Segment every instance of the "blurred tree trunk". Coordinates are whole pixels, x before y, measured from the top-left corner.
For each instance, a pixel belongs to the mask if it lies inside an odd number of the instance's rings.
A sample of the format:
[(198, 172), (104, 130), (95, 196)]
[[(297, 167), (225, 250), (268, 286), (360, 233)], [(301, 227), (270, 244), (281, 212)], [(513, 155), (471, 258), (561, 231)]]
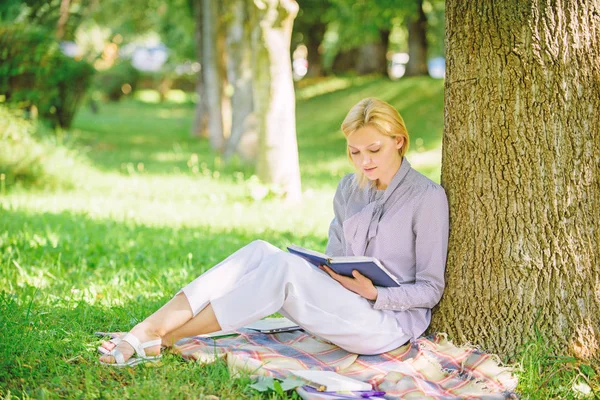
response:
[(222, 151), (224, 140), (223, 122), (222, 111), (222, 78), (220, 72), (220, 57), (217, 53), (218, 31), (218, 26), (219, 18), (216, 10), (217, 4), (212, 0), (203, 0), (202, 5), (202, 42), (203, 58), (202, 68), (205, 88), (208, 120), (208, 130), (210, 143), (212, 148), (218, 151)]
[(600, 228), (600, 65), (597, 57), (600, 52), (600, 0), (480, 2), (449, 0), (446, 4), (447, 66), (442, 181), (449, 197), (451, 226), (447, 271), (447, 287), (439, 307), (433, 314), (432, 329), (449, 333), (454, 340), (472, 342), (489, 351), (511, 357), (525, 343), (540, 334), (550, 351), (586, 358), (600, 357)]
[(257, 173), (262, 182), (282, 186), (288, 199), (295, 200), (301, 198), (301, 188), (295, 122), (295, 102), (290, 55), (290, 45), (293, 22), (298, 10), (298, 4), (293, 0), (254, 0), (252, 11), (254, 20), (253, 51), (254, 102), (259, 136), (259, 150), (257, 164)]
[(57, 23), (57, 27), (56, 36), (57, 40), (62, 40), (65, 34), (65, 29), (67, 22), (69, 18), (69, 14), (70, 0), (61, 0), (59, 12), (59, 18)]
[(427, 18), (423, 8), (423, 0), (416, 0), (417, 12), (416, 17), (412, 15), (407, 17), (408, 37), (408, 48), (409, 60), (406, 67), (406, 76), (411, 76), (428, 75), (427, 58), (427, 39), (426, 35), (427, 29)]
[[(233, 91), (231, 98), (232, 117), (231, 126), (231, 133), (225, 147), (224, 155), (227, 160), (237, 152), (246, 160), (256, 160), (257, 152), (257, 135), (254, 114), (252, 76), (252, 54), (249, 21), (249, 15), (246, 0), (232, 0), (228, 3), (231, 14), (231, 18), (227, 32), (227, 51), (228, 55), (227, 70), (227, 76)], [(243, 137), (243, 148), (238, 148)]]
[(387, 62), (386, 58), (387, 46), (385, 48), (383, 43), (373, 42), (360, 46), (358, 50), (358, 56), (354, 61), (354, 68), (359, 75), (372, 74), (372, 73), (387, 74)]
[(202, 18), (203, 0), (193, 0), (193, 8), (195, 24), (195, 32), (196, 54), (197, 61), (201, 64), (201, 69), (198, 74), (196, 85), (197, 102), (194, 121), (190, 132), (192, 136), (199, 137), (208, 138), (207, 122), (208, 118), (208, 106), (206, 100), (206, 95), (204, 82), (203, 49), (202, 42), (203, 44), (202, 25)]
[(388, 75), (388, 60), (387, 55), (389, 47), (389, 37), (391, 33), (389, 29), (380, 29), (379, 34), (380, 34), (381, 48), (381, 61), (380, 68), (378, 72), (383, 75), (387, 77)]
[[(228, 67), (230, 55), (227, 50), (226, 45), (226, 37), (229, 27), (230, 17), (220, 19), (218, 26), (217, 41), (217, 48), (219, 75), (221, 82), (220, 86), (221, 90), (221, 109), (223, 136), (224, 140), (221, 149), (222, 153), (225, 149), (226, 143), (231, 133), (232, 108), (231, 103), (231, 89), (228, 77)], [(229, 3), (218, 2), (218, 15), (225, 15), (230, 13), (226, 8)]]
[(158, 86), (158, 91), (161, 103), (165, 102), (168, 98), (168, 94), (172, 87), (174, 82), (172, 78), (173, 77), (167, 76), (160, 78), (160, 82)]
[(352, 49), (345, 50), (338, 52), (335, 57), (332, 65), (331, 72), (334, 74), (342, 74), (354, 70), (356, 63), (356, 61), (359, 56), (359, 48), (350, 48)]
[(322, 59), (319, 49), (323, 40), (327, 25), (322, 23), (317, 23), (307, 32), (306, 36), (307, 56), (308, 66), (307, 77), (316, 77), (323, 76)]

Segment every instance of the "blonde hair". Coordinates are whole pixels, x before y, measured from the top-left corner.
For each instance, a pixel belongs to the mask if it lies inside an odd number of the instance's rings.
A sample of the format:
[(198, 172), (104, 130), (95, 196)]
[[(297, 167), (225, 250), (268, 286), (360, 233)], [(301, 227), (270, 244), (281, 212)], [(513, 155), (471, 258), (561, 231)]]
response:
[[(399, 137), (404, 137), (404, 144), (398, 151), (402, 158), (405, 154), (409, 145), (409, 136), (403, 119), (396, 109), (386, 102), (375, 98), (365, 98), (351, 108), (341, 125), (341, 129), (345, 136), (347, 138), (356, 131), (366, 126), (370, 126), (376, 128), (380, 133), (394, 138)], [(364, 187), (368, 180), (358, 168), (355, 173), (356, 181), (360, 187)], [(347, 149), (348, 158), (352, 160), (350, 149)]]

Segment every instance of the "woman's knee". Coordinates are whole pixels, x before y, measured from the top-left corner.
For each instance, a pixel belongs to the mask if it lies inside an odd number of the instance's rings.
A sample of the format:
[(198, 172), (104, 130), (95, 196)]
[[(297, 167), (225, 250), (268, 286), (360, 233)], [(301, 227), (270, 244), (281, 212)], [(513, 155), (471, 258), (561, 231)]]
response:
[(258, 250), (268, 254), (272, 253), (281, 252), (282, 252), (282, 250), (267, 242), (259, 239), (260, 240), (255, 240), (248, 244), (248, 246), (253, 248), (254, 250)]
[(308, 273), (307, 269), (312, 267), (304, 260), (290, 253), (283, 251), (279, 251), (268, 256), (265, 260), (265, 267), (269, 269), (271, 273), (276, 273), (285, 276), (296, 276), (294, 275), (304, 276)]

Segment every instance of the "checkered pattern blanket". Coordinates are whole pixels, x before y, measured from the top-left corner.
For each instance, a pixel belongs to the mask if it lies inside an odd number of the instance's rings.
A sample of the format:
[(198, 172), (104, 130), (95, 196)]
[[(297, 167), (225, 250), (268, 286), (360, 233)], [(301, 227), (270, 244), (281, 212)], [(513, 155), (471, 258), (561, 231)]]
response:
[[(211, 362), (219, 358), (225, 358), (230, 370), (234, 373), (269, 376), (282, 379), (287, 378), (291, 370), (301, 369), (330, 370), (363, 381), (370, 382), (374, 388), (386, 392), (385, 399), (514, 399), (519, 398), (513, 393), (518, 382), (510, 367), (503, 367), (496, 356), (480, 352), (471, 346), (455, 346), (442, 334), (421, 338), (392, 351), (376, 356), (361, 356), (351, 353), (302, 331), (273, 334), (264, 334), (242, 329), (237, 337), (214, 339), (197, 337), (182, 339), (174, 349), (185, 358), (205, 363)], [(331, 398), (297, 388), (301, 398), (313, 400)]]

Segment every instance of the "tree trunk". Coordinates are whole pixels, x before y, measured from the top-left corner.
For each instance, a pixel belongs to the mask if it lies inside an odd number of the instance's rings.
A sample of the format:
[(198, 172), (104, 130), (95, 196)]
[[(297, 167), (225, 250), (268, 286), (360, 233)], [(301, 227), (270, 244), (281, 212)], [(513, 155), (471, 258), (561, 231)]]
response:
[(65, 34), (65, 29), (67, 22), (69, 18), (69, 14), (70, 0), (61, 0), (59, 12), (59, 18), (57, 23), (57, 27), (56, 36), (57, 40), (62, 40)]
[(359, 47), (358, 52), (358, 56), (355, 60), (355, 70), (360, 75), (378, 73), (387, 75), (387, 62), (386, 58), (387, 46), (385, 49), (383, 43), (374, 42), (365, 44)]
[(417, 12), (417, 17), (409, 16), (407, 21), (408, 31), (408, 47), (409, 59), (406, 68), (405, 76), (411, 76), (428, 75), (427, 58), (427, 39), (426, 35), (427, 29), (427, 17), (423, 10), (423, 0), (416, 0)]
[(308, 70), (306, 76), (309, 77), (318, 77), (323, 76), (322, 57), (319, 50), (326, 30), (326, 24), (316, 22), (306, 34), (307, 59), (308, 63)]
[(202, 29), (202, 18), (203, 0), (194, 0), (193, 4), (193, 8), (195, 24), (195, 32), (196, 54), (198, 63), (201, 65), (201, 69), (198, 74), (196, 86), (196, 91), (198, 100), (196, 106), (195, 118), (190, 132), (191, 136), (208, 138), (207, 122), (208, 118), (208, 108), (206, 100), (206, 95), (204, 81), (203, 77), (204, 73), (202, 44), (203, 40)]
[(237, 152), (240, 141), (244, 136), (244, 144), (240, 152), (241, 157), (247, 161), (256, 160), (257, 146), (257, 137), (253, 107), (252, 67), (251, 63), (252, 53), (251, 49), (250, 30), (247, 24), (249, 18), (245, 0), (232, 0), (230, 4), (231, 18), (227, 35), (227, 51), (228, 55), (227, 72), (227, 77), (234, 90), (231, 96), (232, 118), (231, 133), (227, 142), (224, 155), (227, 160)]
[(381, 48), (381, 61), (379, 73), (387, 77), (388, 75), (388, 59), (387, 55), (389, 47), (389, 37), (391, 33), (389, 29), (380, 29), (379, 34), (380, 34)]
[(208, 130), (211, 147), (216, 150), (221, 151), (223, 146), (224, 140), (222, 113), (222, 87), (221, 89), (222, 78), (219, 69), (219, 56), (216, 51), (217, 45), (217, 41), (218, 23), (219, 19), (216, 10), (217, 4), (212, 0), (203, 0), (202, 17), (202, 30), (203, 36), (202, 40), (203, 60), (202, 67), (208, 112)]
[(472, 2), (449, 0), (446, 4), (447, 67), (442, 177), (450, 202), (451, 229), (447, 269), (447, 286), (442, 302), (434, 314), (432, 329), (447, 332), (458, 342), (468, 341), (505, 356), (511, 356), (538, 331), (552, 351), (590, 358), (599, 356), (600, 324), (600, 149), (600, 41), (600, 0)]
[(254, 99), (259, 137), (259, 151), (257, 167), (257, 174), (263, 182), (280, 186), (285, 190), (288, 199), (295, 200), (301, 197), (301, 189), (295, 123), (295, 102), (290, 55), (290, 45), (293, 22), (298, 10), (298, 4), (293, 0), (265, 0), (253, 2), (256, 22), (252, 25), (256, 27), (253, 37), (253, 47)]
[(331, 71), (334, 74), (343, 74), (351, 71), (355, 69), (356, 61), (359, 56), (359, 48), (353, 48), (341, 51), (337, 53), (332, 64)]
[[(229, 26), (229, 18), (223, 18), (223, 21), (219, 22), (217, 37), (217, 47), (219, 75), (221, 82), (220, 86), (221, 90), (221, 112), (223, 135), (223, 145), (221, 149), (223, 151), (227, 141), (231, 133), (232, 109), (231, 100), (231, 93), (232, 91), (228, 79), (227, 72), (229, 61), (229, 56), (226, 46), (226, 37)], [(220, 2), (219, 5), (218, 15), (224, 15), (230, 12), (225, 9), (229, 3)]]

